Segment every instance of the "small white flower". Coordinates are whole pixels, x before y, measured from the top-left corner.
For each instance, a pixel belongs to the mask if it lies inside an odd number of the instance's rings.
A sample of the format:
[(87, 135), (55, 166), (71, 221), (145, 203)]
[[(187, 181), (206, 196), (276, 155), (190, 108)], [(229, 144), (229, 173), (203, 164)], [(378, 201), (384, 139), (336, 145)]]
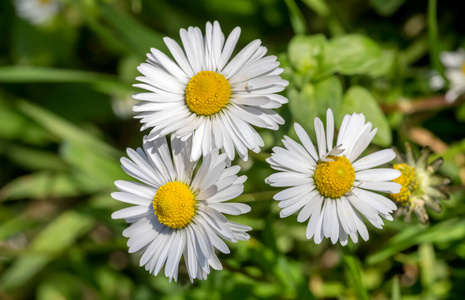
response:
[[(451, 103), (455, 101), (458, 97), (465, 93), (465, 52), (463, 49), (459, 49), (455, 52), (441, 52), (440, 57), (442, 64), (446, 67), (445, 73), (450, 85), (445, 97), (446, 102)], [(436, 76), (431, 79), (432, 88), (434, 89), (441, 86), (440, 82), (442, 78), (440, 79)], [(443, 82), (442, 86), (445, 84)]]
[(124, 219), (131, 224), (122, 234), (129, 238), (128, 245), (130, 254), (139, 250), (142, 254), (139, 264), (156, 276), (163, 267), (166, 276), (176, 281), (178, 276), (178, 265), (183, 255), (191, 282), (194, 278), (206, 279), (211, 267), (219, 271), (222, 266), (215, 252), (215, 248), (224, 253), (229, 253), (229, 248), (222, 239), (232, 242), (249, 239), (247, 232), (252, 229), (248, 226), (228, 221), (223, 214), (238, 215), (251, 211), (247, 204), (225, 202), (240, 195), (243, 191), (243, 186), (246, 176), (237, 176), (240, 166), (228, 167), (229, 161), (226, 154), (219, 155), (217, 150), (205, 156), (201, 165), (196, 169), (197, 162), (191, 162), (189, 156), (192, 145), (175, 138), (171, 140), (172, 156), (165, 137), (152, 141), (144, 138), (143, 149), (127, 149), (128, 158), (121, 158), (122, 167), (125, 172), (140, 182), (116, 181), (119, 192), (111, 193), (114, 199), (135, 205), (112, 213), (113, 219)]
[(333, 147), (334, 123), (332, 112), (329, 108), (327, 112), (326, 135), (323, 123), (319, 118), (315, 118), (315, 124), (318, 152), (308, 135), (298, 123), (293, 126), (303, 146), (286, 136), (283, 140), (284, 148), (274, 146), (272, 156), (266, 160), (273, 169), (280, 171), (268, 177), (265, 181), (272, 186), (279, 187), (291, 187), (276, 194), (273, 199), (280, 201), (279, 205), (282, 209), (280, 215), (282, 219), (300, 210), (297, 218), (298, 222), (304, 222), (310, 218), (307, 228), (306, 235), (308, 239), (313, 238), (318, 245), (324, 237), (330, 238), (333, 244), (339, 240), (342, 245), (347, 245), (349, 235), (355, 244), (358, 240), (358, 232), (365, 241), (369, 238), (367, 229), (359, 213), (360, 213), (377, 228), (382, 228), (383, 222), (380, 216), (392, 221), (391, 212), (396, 209), (396, 205), (389, 199), (372, 191), (391, 193), (396, 193), (400, 191), (401, 185), (390, 181), (400, 176), (400, 172), (391, 168), (384, 168), (372, 169), (388, 162), (395, 158), (395, 152), (391, 149), (387, 149), (376, 152), (363, 158), (357, 159), (370, 143), (376, 133), (377, 129), (372, 130), (372, 123), (365, 123), (365, 118), (363, 114), (345, 115), (337, 139), (337, 146)]
[(15, 0), (14, 2), (18, 16), (34, 25), (39, 25), (44, 24), (51, 20), (55, 17), (58, 12), (60, 8), (60, 3), (55, 0)]
[(141, 130), (152, 128), (148, 138), (153, 140), (171, 133), (183, 140), (193, 137), (191, 160), (197, 160), (202, 154), (206, 155), (214, 148), (222, 149), (232, 161), (235, 156), (235, 150), (246, 161), (248, 156), (248, 149), (258, 153), (264, 142), (253, 126), (275, 130), (285, 121), (273, 110), (288, 102), (287, 98), (276, 94), (284, 90), (289, 83), (278, 75), (283, 73), (276, 56), (265, 56), (267, 50), (258, 39), (253, 41), (230, 59), (240, 35), (240, 28), (236, 27), (226, 40), (219, 23), (215, 21), (213, 26), (209, 21), (206, 25), (206, 32), (204, 36), (199, 28), (195, 27), (179, 30), (184, 50), (172, 39), (165, 36), (164, 41), (173, 56), (174, 60), (157, 49), (152, 48), (146, 63), (142, 63), (137, 69), (144, 75), (136, 79), (144, 83), (134, 85), (150, 92), (135, 94), (134, 98), (144, 102), (134, 106), (134, 111), (140, 113), (137, 117), (144, 123)]

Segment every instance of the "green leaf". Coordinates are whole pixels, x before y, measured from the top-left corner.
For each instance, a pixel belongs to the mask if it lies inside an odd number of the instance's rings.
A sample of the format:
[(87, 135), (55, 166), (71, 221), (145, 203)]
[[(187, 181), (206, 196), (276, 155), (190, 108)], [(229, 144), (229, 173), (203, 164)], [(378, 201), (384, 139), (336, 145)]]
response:
[(351, 285), (355, 290), (357, 297), (357, 299), (361, 299), (368, 300), (369, 298), (367, 291), (362, 281), (360, 270), (360, 263), (354, 255), (349, 253), (347, 248), (343, 248), (343, 253), (344, 251), (343, 257), (344, 267), (346, 272), (346, 276)]
[(106, 23), (110, 25), (115, 30), (114, 35), (125, 43), (130, 45), (134, 52), (144, 57), (147, 52), (149, 52), (151, 47), (160, 48), (164, 48), (163, 35), (151, 29), (138, 21), (135, 18), (121, 10), (117, 10), (115, 6), (103, 2), (99, 2), (99, 12)]
[(104, 153), (110, 156), (119, 157), (121, 153), (117, 150), (110, 146), (91, 134), (68, 121), (32, 103), (24, 101), (18, 101), (18, 109), (41, 125), (46, 129), (61, 139), (66, 140), (74, 141), (78, 143), (84, 144), (91, 149)]
[(387, 244), (381, 245), (381, 250), (368, 256), (366, 260), (367, 264), (374, 264), (382, 261), (396, 254), (413, 246), (425, 243), (441, 243), (461, 240), (465, 238), (465, 221), (459, 218), (455, 218), (440, 223), (431, 227), (426, 228), (419, 225), (407, 228), (389, 240)]
[(0, 284), (3, 288), (8, 289), (16, 288), (23, 285), (34, 276), (50, 262), (64, 251), (76, 241), (82, 235), (92, 228), (94, 221), (89, 217), (70, 210), (63, 213), (57, 218), (53, 220), (50, 224), (38, 234), (32, 242), (27, 252), (22, 255), (5, 271), (0, 279)]
[(37, 222), (30, 219), (22, 215), (18, 216), (16, 216), (6, 220), (6, 221), (2, 220), (0, 224), (0, 241), (2, 241), (13, 235), (22, 231), (36, 224)]
[(78, 278), (68, 273), (59, 272), (61, 273), (55, 273), (42, 280), (39, 285), (37, 289), (36, 294), (37, 300), (50, 300), (73, 299), (78, 299), (83, 297), (83, 286)]
[(401, 296), (400, 287), (399, 279), (396, 275), (393, 279), (392, 285), (391, 296), (391, 300), (401, 300)]
[(289, 105), (294, 121), (298, 122), (301, 125), (309, 132), (314, 132), (314, 118), (318, 117), (324, 120), (326, 117), (326, 112), (329, 107), (334, 111), (338, 110), (342, 95), (342, 87), (338, 77), (333, 76), (315, 84), (307, 84), (299, 94), (296, 89), (291, 89), (288, 91)]
[(377, 43), (371, 39), (362, 35), (356, 34), (352, 34), (350, 35), (345, 35), (333, 38), (326, 44), (324, 56), (324, 70), (334, 72), (339, 72), (344, 75), (365, 74), (369, 75), (378, 73), (379, 64), (383, 62), (383, 52)]
[(90, 84), (97, 90), (110, 95), (119, 94), (127, 95), (127, 93), (136, 91), (131, 85), (120, 82), (112, 75), (91, 72), (72, 70), (38, 67), (6, 66), (8, 67), (0, 67), (0, 82), (6, 83), (10, 83), (59, 82), (83, 83)]
[(23, 115), (14, 110), (6, 100), (0, 99), (0, 137), (12, 140), (19, 140), (28, 144), (43, 145), (48, 143), (53, 140), (51, 135), (47, 133), (44, 129), (29, 120)]
[(54, 170), (63, 171), (68, 169), (68, 165), (62, 160), (53, 152), (36, 149), (28, 147), (24, 147), (10, 144), (5, 147), (6, 155), (9, 159), (22, 166), (30, 170)]
[(70, 175), (66, 173), (57, 173), (46, 171), (38, 172), (31, 174), (17, 177), (4, 186), (0, 191), (0, 199), (6, 200), (7, 199), (11, 200), (31, 198), (38, 199), (52, 197), (56, 198), (74, 196), (81, 194), (80, 189), (75, 179)]
[(392, 137), (388, 122), (385, 115), (384, 115), (376, 101), (368, 90), (360, 86), (352, 86), (344, 95), (339, 109), (336, 114), (336, 118), (341, 125), (343, 117), (347, 114), (362, 113), (365, 115), (367, 121), (372, 123), (374, 128), (378, 128), (377, 133), (373, 140), (374, 143), (384, 147), (390, 146), (392, 142)]
[(318, 70), (320, 57), (323, 52), (326, 41), (326, 38), (322, 35), (314, 35), (310, 36), (295, 36), (290, 42), (288, 48), (288, 53), (289, 61), (294, 70), (301, 74), (306, 74), (310, 73), (311, 75), (315, 74)]
[(120, 179), (129, 179), (129, 177), (120, 167), (118, 159), (109, 157), (103, 152), (98, 152), (91, 148), (90, 148), (85, 144), (73, 141), (64, 143), (60, 150), (62, 157), (66, 161), (76, 169), (81, 171), (96, 184), (102, 188), (113, 187), (113, 181)]
[(380, 15), (385, 16), (389, 16), (396, 12), (401, 5), (406, 1), (404, 0), (370, 0), (371, 5)]
[(305, 34), (306, 32), (306, 26), (305, 19), (302, 13), (294, 0), (285, 0), (285, 2), (289, 10), (291, 24), (293, 28), (295, 34), (298, 35)]

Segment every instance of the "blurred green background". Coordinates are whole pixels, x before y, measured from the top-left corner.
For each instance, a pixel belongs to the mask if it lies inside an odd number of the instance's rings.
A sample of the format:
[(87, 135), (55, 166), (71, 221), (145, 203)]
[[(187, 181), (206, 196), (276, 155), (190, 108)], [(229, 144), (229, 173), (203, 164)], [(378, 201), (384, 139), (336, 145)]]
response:
[[(369, 0), (191, 0), (62, 0), (57, 15), (46, 24), (35, 25), (17, 16), (13, 1), (1, 0), (0, 8), (0, 299), (367, 299), (463, 299), (465, 295), (465, 188), (465, 105), (462, 97), (450, 106), (444, 100), (445, 89), (433, 92), (428, 84), (432, 74), (445, 72), (438, 58), (440, 52), (465, 46), (465, 23), (459, 1)], [(126, 224), (110, 219), (111, 212), (126, 206), (110, 198), (116, 179), (129, 179), (120, 168), (119, 159), (127, 147), (139, 147), (143, 134), (131, 111), (137, 67), (152, 46), (167, 52), (161, 37), (169, 36), (179, 41), (179, 29), (194, 25), (204, 29), (206, 21), (218, 20), (226, 35), (236, 26), (243, 28), (238, 48), (259, 37), (272, 55), (277, 55), (285, 71), (283, 76), (291, 82), (285, 93), (291, 102), (279, 110), (287, 123), (276, 132), (260, 131), (266, 145), (260, 154), (253, 154), (248, 162), (236, 161), (248, 177), (245, 194), (238, 198), (253, 207), (250, 214), (232, 219), (254, 227), (249, 242), (229, 243), (231, 255), (220, 255), (225, 270), (212, 272), (206, 281), (188, 282), (182, 266), (180, 283), (171, 283), (162, 275), (154, 277), (138, 266), (139, 254), (127, 254), (126, 239), (120, 235)], [(443, 212), (430, 212), (430, 224), (420, 225), (415, 218), (410, 225), (400, 220), (388, 222), (382, 231), (369, 226), (370, 240), (342, 248), (326, 240), (318, 246), (305, 238), (305, 224), (297, 223), (295, 216), (280, 220), (277, 205), (272, 199), (274, 192), (262, 180), (272, 172), (264, 160), (284, 134), (288, 134), (293, 120), (312, 130), (314, 116), (323, 117), (328, 106), (332, 108), (339, 123), (344, 113), (363, 112), (379, 131), (369, 152), (393, 145), (403, 149), (406, 141), (416, 144), (415, 149), (428, 145), (445, 160), (441, 173), (452, 178), (450, 201), (443, 201)]]

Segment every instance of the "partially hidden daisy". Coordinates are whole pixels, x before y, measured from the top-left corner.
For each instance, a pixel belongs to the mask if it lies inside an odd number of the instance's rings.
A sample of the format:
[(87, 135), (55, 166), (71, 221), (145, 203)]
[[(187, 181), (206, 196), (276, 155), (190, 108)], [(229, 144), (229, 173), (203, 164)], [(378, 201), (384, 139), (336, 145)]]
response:
[(396, 159), (397, 163), (392, 166), (403, 174), (394, 181), (402, 185), (400, 192), (388, 195), (399, 207), (395, 214), (396, 217), (403, 216), (406, 222), (411, 221), (411, 216), (414, 211), (420, 223), (427, 223), (429, 219), (426, 207), (436, 212), (441, 212), (442, 210), (440, 199), (446, 200), (450, 197), (445, 189), (446, 185), (450, 183), (450, 179), (436, 173), (440, 168), (444, 161), (442, 157), (440, 157), (428, 164), (429, 157), (431, 153), (429, 147), (423, 147), (418, 158), (415, 157), (410, 144), (406, 143), (406, 154), (401, 154), (398, 150), (394, 148), (397, 155)]
[(247, 204), (226, 202), (242, 194), (246, 176), (237, 176), (240, 166), (228, 167), (229, 161), (226, 154), (221, 154), (216, 150), (205, 156), (199, 167), (189, 159), (191, 144), (175, 138), (171, 139), (171, 152), (165, 137), (152, 141), (144, 138), (143, 147), (136, 150), (128, 149), (127, 153), (130, 159), (123, 157), (121, 161), (123, 170), (140, 182), (124, 181), (115, 181), (118, 191), (111, 194), (114, 199), (135, 205), (112, 213), (112, 219), (124, 219), (131, 225), (123, 231), (123, 235), (128, 238), (129, 253), (141, 252), (140, 265), (156, 276), (164, 266), (164, 275), (177, 281), (179, 264), (182, 256), (190, 279), (205, 279), (211, 268), (218, 270), (223, 268), (214, 249), (224, 253), (231, 252), (223, 239), (232, 242), (249, 239), (248, 231), (250, 227), (227, 220), (224, 214), (238, 215), (251, 211)]
[(242, 159), (247, 160), (249, 149), (258, 153), (264, 142), (253, 126), (275, 130), (285, 121), (273, 110), (288, 102), (287, 98), (277, 94), (289, 84), (279, 76), (284, 69), (278, 67), (277, 56), (265, 56), (267, 48), (261, 45), (261, 40), (254, 40), (232, 58), (232, 54), (240, 35), (240, 28), (236, 27), (226, 39), (219, 24), (216, 20), (213, 24), (207, 22), (205, 36), (197, 26), (179, 30), (184, 50), (172, 39), (165, 36), (164, 41), (174, 59), (172, 59), (157, 49), (152, 48), (146, 63), (142, 63), (137, 69), (144, 75), (136, 78), (142, 83), (133, 85), (149, 91), (133, 95), (135, 99), (143, 101), (133, 108), (143, 124), (141, 130), (152, 128), (148, 138), (153, 140), (171, 133), (183, 140), (193, 137), (191, 160), (197, 160), (202, 154), (207, 155), (212, 149), (217, 148), (228, 154), (229, 159), (234, 159), (236, 150)]
[(391, 214), (397, 207), (390, 199), (376, 192), (397, 193), (402, 186), (391, 181), (401, 175), (400, 171), (390, 168), (374, 168), (390, 161), (396, 157), (392, 149), (382, 150), (358, 159), (376, 134), (377, 129), (372, 129), (371, 122), (365, 122), (364, 114), (345, 115), (337, 139), (336, 144), (333, 148), (334, 122), (332, 111), (328, 109), (326, 117), (326, 133), (322, 122), (318, 117), (314, 120), (317, 142), (317, 150), (305, 130), (295, 122), (294, 127), (302, 145), (287, 136), (282, 140), (285, 148), (274, 147), (272, 155), (266, 161), (278, 172), (271, 175), (265, 181), (273, 187), (290, 187), (276, 194), (274, 198), (282, 209), (280, 213), (281, 218), (287, 217), (300, 210), (297, 219), (300, 223), (310, 219), (307, 226), (306, 235), (308, 239), (313, 238), (318, 245), (324, 237), (330, 238), (333, 244), (339, 240), (342, 245), (347, 245), (349, 235), (353, 242), (358, 242), (358, 233), (366, 241), (369, 237), (367, 229), (360, 215), (362, 215), (377, 228), (382, 228), (383, 222), (380, 216), (388, 220), (393, 220)]
[(14, 2), (18, 16), (23, 19), (35, 25), (41, 25), (45, 24), (53, 19), (57, 14), (60, 8), (60, 3), (55, 0), (15, 0)]
[[(465, 50), (459, 49), (454, 52), (449, 52), (445, 51), (440, 54), (440, 59), (445, 68), (445, 76), (449, 82), (449, 88), (446, 93), (445, 98), (446, 102), (452, 103), (458, 99), (461, 95), (465, 94)], [(431, 88), (436, 90), (445, 87), (445, 82), (442, 76), (436, 73), (430, 80), (430, 84)]]

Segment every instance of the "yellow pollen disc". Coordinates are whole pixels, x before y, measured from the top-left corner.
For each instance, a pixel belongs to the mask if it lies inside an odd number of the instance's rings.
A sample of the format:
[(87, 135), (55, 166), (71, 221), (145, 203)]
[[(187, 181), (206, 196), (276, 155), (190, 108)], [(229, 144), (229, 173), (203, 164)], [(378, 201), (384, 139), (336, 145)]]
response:
[(40, 0), (38, 1), (42, 4), (47, 4), (51, 1), (49, 0)]
[(415, 179), (415, 172), (414, 168), (406, 164), (400, 163), (402, 164), (396, 164), (392, 167), (395, 169), (401, 171), (401, 176), (393, 180), (395, 182), (401, 184), (401, 188), (400, 193), (396, 194), (389, 194), (390, 198), (396, 201), (400, 202), (404, 205), (408, 205), (412, 203), (410, 203), (410, 198), (412, 191), (418, 187), (418, 183)]
[(212, 71), (201, 71), (191, 78), (185, 90), (185, 97), (188, 107), (194, 112), (199, 115), (204, 115), (208, 116), (219, 112), (222, 108), (228, 104), (231, 93), (231, 88), (229, 83), (226, 78), (222, 75)]
[(462, 66), (462, 73), (464, 73), (465, 75), (465, 62)]
[(155, 214), (158, 218), (159, 222), (171, 228), (182, 228), (190, 223), (195, 213), (196, 208), (194, 196), (186, 184), (175, 181), (174, 180), (173, 182), (169, 182), (160, 187), (156, 193), (153, 200), (153, 206)]
[(317, 166), (314, 175), (314, 181), (317, 188), (321, 195), (325, 197), (336, 199), (349, 192), (353, 185), (355, 178), (355, 172), (353, 166), (345, 156), (334, 156), (330, 155), (326, 157), (334, 161), (320, 161)]

